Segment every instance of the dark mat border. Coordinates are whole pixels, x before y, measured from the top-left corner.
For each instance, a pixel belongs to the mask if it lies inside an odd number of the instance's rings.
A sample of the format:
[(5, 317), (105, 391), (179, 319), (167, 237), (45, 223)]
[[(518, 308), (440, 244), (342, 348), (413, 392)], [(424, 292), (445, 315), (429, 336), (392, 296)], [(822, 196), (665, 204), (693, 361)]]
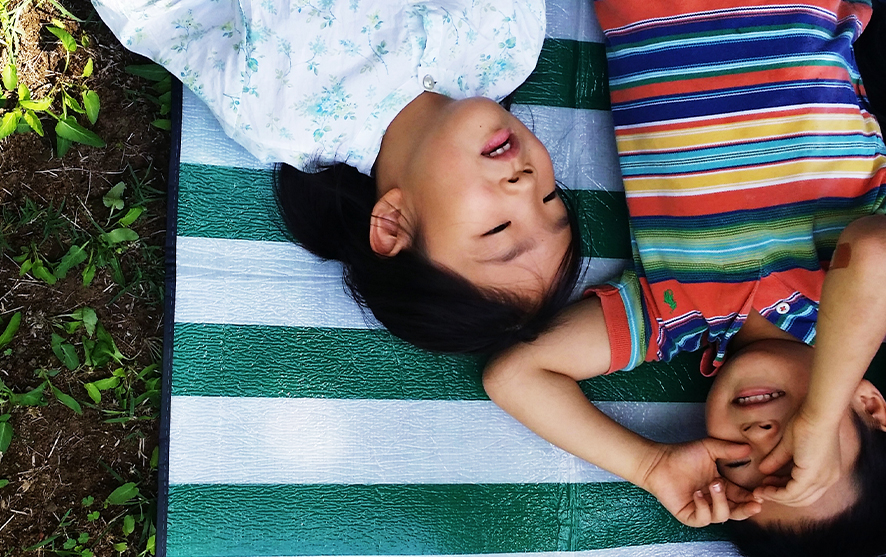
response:
[(177, 217), (182, 125), (182, 83), (173, 78), (172, 96), (171, 131), (167, 194), (167, 225), (165, 245), (165, 286), (162, 376), (159, 441), (159, 454), (157, 488), (157, 508), (155, 546), (155, 556), (166, 557), (167, 525), (169, 485), (169, 448), (171, 387), (173, 352), (175, 293)]

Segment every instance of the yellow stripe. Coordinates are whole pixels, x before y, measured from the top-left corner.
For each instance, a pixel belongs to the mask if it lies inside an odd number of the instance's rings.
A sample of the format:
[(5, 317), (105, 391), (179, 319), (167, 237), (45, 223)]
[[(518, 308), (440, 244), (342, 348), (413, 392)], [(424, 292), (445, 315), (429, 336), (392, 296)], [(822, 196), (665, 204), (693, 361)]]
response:
[(886, 157), (879, 156), (874, 160), (838, 159), (803, 160), (755, 167), (698, 173), (648, 177), (624, 177), (626, 197), (667, 196), (680, 196), (701, 195), (730, 190), (736, 191), (746, 189), (761, 188), (785, 183), (785, 176), (791, 176), (791, 181), (818, 180), (865, 180), (870, 178), (876, 169), (886, 166)]
[[(679, 150), (689, 148), (718, 146), (750, 140), (758, 141), (783, 139), (787, 137), (800, 135), (821, 136), (826, 129), (828, 135), (846, 132), (856, 132), (860, 131), (858, 117), (845, 114), (812, 114), (800, 121), (793, 117), (775, 117), (747, 122), (721, 123), (721, 117), (717, 117), (712, 124), (699, 126), (697, 121), (686, 123), (687, 127), (653, 132), (645, 132), (641, 129), (627, 129), (621, 128), (617, 130), (617, 142), (619, 151), (622, 155), (651, 150)], [(878, 125), (874, 119), (870, 118), (865, 120), (861, 132), (868, 134), (877, 133)]]

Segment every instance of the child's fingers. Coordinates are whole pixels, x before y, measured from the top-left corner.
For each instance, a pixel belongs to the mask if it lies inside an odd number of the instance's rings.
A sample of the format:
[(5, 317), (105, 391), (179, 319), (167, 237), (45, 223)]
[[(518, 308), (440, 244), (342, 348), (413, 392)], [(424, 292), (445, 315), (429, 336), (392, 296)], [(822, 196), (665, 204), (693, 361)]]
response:
[(713, 460), (723, 459), (724, 460), (732, 460), (747, 457), (750, 453), (750, 446), (746, 444), (740, 444), (713, 438), (708, 438), (703, 440), (704, 445)]
[(693, 495), (695, 510), (691, 518), (690, 526), (699, 527), (708, 526), (711, 522), (711, 509), (709, 504), (701, 490), (697, 490)]
[(762, 499), (754, 494), (754, 493), (727, 480), (725, 482), (727, 499), (735, 504), (740, 504), (755, 501), (762, 504)]
[(746, 519), (757, 514), (762, 511), (762, 507), (761, 503), (754, 501), (749, 502), (737, 505), (730, 511), (729, 520), (734, 520), (738, 521)]
[(766, 475), (771, 475), (785, 466), (792, 460), (792, 451), (788, 444), (783, 440), (759, 463), (759, 468), (760, 472)]
[(792, 479), (785, 487), (773, 486), (763, 486), (756, 488), (753, 494), (766, 500), (789, 506), (801, 507), (810, 505), (817, 501), (827, 490), (829, 486), (819, 485), (809, 485), (804, 482), (802, 483)]
[(730, 519), (730, 508), (725, 487), (722, 480), (717, 480), (710, 485), (711, 507), (711, 517), (710, 519), (712, 523), (723, 523)]

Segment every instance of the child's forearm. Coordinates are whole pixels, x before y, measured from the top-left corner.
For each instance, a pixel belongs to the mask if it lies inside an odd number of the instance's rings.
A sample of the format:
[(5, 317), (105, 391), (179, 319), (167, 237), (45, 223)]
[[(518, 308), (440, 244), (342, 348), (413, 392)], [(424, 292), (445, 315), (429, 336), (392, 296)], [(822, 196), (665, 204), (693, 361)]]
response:
[(535, 433), (558, 447), (644, 488), (645, 468), (654, 464), (657, 444), (625, 428), (604, 414), (589, 401), (573, 378), (554, 372), (535, 369), (506, 374), (501, 373), (495, 378), (484, 381), (488, 392), (493, 401)]
[(836, 425), (844, 413), (858, 384), (862, 379), (872, 359), (886, 336), (886, 215), (875, 215), (855, 221), (841, 234), (830, 269), (824, 282), (818, 316), (816, 345), (813, 359), (810, 386), (802, 412), (815, 423)]

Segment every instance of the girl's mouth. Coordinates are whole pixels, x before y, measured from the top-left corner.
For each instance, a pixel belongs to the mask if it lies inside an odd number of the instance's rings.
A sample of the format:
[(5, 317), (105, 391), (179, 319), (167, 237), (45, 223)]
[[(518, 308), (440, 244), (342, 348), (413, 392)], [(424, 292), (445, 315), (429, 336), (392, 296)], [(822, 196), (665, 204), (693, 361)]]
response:
[(494, 159), (508, 159), (516, 155), (519, 149), (519, 145), (516, 137), (509, 129), (504, 129), (495, 133), (485, 145), (481, 154), (486, 157)]
[(739, 406), (747, 406), (767, 403), (782, 397), (786, 394), (784, 391), (778, 390), (764, 390), (757, 389), (756, 392), (747, 392), (741, 393), (731, 402)]

